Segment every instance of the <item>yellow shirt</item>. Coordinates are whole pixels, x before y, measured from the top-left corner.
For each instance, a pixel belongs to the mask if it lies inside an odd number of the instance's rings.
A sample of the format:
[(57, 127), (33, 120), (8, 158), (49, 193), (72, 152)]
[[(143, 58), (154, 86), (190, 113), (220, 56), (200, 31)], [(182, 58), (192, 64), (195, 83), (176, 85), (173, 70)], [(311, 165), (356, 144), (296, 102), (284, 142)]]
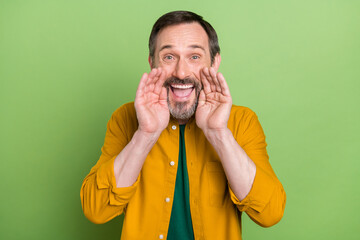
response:
[[(241, 240), (241, 218), (242, 212), (246, 212), (253, 221), (262, 226), (267, 227), (277, 223), (281, 218), (285, 209), (286, 196), (283, 188), (271, 167), (266, 150), (265, 136), (255, 113), (246, 107), (232, 106), (228, 127), (239, 144), (256, 165), (256, 174), (252, 188), (246, 198), (241, 201), (236, 197), (229, 186), (219, 157), (200, 129), (193, 118), (186, 124), (185, 139), (190, 198), (190, 207), (195, 239), (218, 240)], [(91, 221), (95, 223), (104, 223), (125, 212), (121, 239), (129, 240), (160, 239), (166, 239), (170, 219), (176, 179), (179, 149), (179, 126), (176, 120), (171, 118), (167, 128), (163, 131), (158, 140), (148, 155), (136, 181), (131, 187), (117, 188), (113, 169), (114, 159), (131, 139), (138, 126), (135, 110), (133, 102), (122, 106), (115, 111), (108, 123), (105, 139), (100, 158), (83, 182), (80, 194), (84, 214)]]

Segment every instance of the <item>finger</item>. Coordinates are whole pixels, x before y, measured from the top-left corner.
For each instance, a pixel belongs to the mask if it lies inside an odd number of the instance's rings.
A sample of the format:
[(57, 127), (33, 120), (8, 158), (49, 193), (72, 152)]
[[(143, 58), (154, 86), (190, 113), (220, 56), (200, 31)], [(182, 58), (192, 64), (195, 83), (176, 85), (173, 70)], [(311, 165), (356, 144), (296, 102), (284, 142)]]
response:
[(226, 81), (223, 75), (221, 74), (223, 73), (218, 72), (217, 74), (217, 78), (219, 82), (221, 88), (221, 92), (226, 96), (230, 96), (230, 91)]
[(210, 74), (209, 68), (205, 68), (205, 71), (204, 72), (207, 79), (210, 85), (211, 91), (211, 92), (215, 92), (216, 90), (216, 86)]
[(200, 78), (203, 85), (203, 89), (206, 94), (211, 92), (211, 89), (210, 84), (205, 74), (205, 68), (203, 68), (200, 72)]
[(146, 83), (147, 84), (151, 84), (149, 83), (153, 82), (156, 77), (158, 73), (158, 69), (157, 68), (153, 68), (150, 72), (148, 78), (148, 79)]
[(202, 105), (206, 100), (206, 95), (203, 89), (202, 91), (201, 89), (198, 100), (198, 105)]
[(167, 102), (167, 89), (165, 87), (161, 87), (160, 93), (159, 96), (159, 101), (162, 101)]
[(148, 78), (145, 84), (145, 92), (153, 91), (154, 89), (154, 82), (156, 82), (158, 78), (159, 74), (159, 69), (155, 68), (153, 68), (150, 73), (149, 72)]
[(155, 83), (154, 88), (154, 93), (159, 95), (161, 93), (163, 86), (164, 83), (166, 79), (166, 72), (164, 70), (160, 69), (159, 68), (160, 72), (158, 79)]
[(136, 97), (140, 96), (144, 94), (144, 90), (146, 83), (146, 82), (148, 79), (148, 74), (146, 73), (144, 73), (141, 78), (140, 81), (140, 82), (137, 89), (136, 96)]
[(219, 82), (217, 78), (215, 69), (211, 67), (209, 70), (210, 74), (210, 76), (211, 76), (214, 83), (216, 87), (216, 91), (219, 92), (221, 92), (221, 87)]

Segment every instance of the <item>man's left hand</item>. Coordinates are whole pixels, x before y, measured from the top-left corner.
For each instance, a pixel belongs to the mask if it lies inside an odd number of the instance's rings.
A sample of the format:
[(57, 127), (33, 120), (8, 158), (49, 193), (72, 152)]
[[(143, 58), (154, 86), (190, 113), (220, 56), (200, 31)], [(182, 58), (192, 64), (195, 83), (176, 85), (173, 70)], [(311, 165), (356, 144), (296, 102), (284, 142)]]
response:
[(216, 73), (215, 68), (208, 68), (206, 67), (201, 70), (200, 75), (201, 81), (203, 85), (203, 88), (200, 92), (197, 109), (195, 116), (198, 127), (202, 129), (205, 135), (211, 132), (215, 132), (219, 131), (226, 130), (232, 104), (232, 100), (229, 89), (224, 77), (220, 72)]

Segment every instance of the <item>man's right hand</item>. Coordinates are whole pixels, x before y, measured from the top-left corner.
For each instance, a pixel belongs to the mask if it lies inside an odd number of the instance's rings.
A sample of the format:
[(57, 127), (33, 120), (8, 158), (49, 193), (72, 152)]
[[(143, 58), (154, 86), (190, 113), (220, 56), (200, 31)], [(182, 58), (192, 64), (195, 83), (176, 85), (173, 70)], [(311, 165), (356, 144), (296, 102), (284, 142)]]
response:
[(167, 126), (169, 122), (170, 115), (167, 103), (167, 91), (163, 84), (165, 81), (165, 72), (158, 68), (159, 69), (153, 68), (149, 74), (144, 73), (141, 79), (136, 93), (135, 106), (137, 117), (139, 125), (138, 129), (134, 134), (131, 140), (114, 160), (114, 173), (117, 187), (128, 187), (134, 184), (140, 172), (145, 160), (161, 133)]
[(165, 72), (160, 68), (153, 68), (149, 74), (144, 73), (140, 81), (136, 94), (135, 103), (135, 107), (139, 126), (138, 130), (144, 133), (149, 134), (156, 134), (160, 135), (162, 131), (166, 128), (169, 122), (170, 115), (167, 102), (167, 91), (163, 84), (165, 81)]

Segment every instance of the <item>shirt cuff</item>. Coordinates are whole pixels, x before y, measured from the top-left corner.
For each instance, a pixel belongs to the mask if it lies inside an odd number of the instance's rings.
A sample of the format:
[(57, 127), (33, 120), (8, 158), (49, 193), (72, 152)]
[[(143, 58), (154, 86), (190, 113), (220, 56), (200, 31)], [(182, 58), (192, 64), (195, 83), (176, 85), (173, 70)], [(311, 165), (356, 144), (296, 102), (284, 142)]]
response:
[(136, 192), (137, 186), (140, 180), (140, 174), (137, 179), (133, 185), (128, 187), (122, 187), (116, 188), (116, 181), (114, 173), (114, 161), (116, 157), (115, 155), (114, 157), (102, 164), (97, 171), (96, 176), (96, 181), (98, 189), (109, 189), (109, 195), (110, 205), (114, 205), (118, 206), (122, 205), (127, 204), (135, 193)]
[(229, 186), (229, 190), (231, 199), (237, 206), (240, 211), (247, 211), (248, 208), (251, 208), (258, 212), (262, 212), (265, 207), (269, 202), (275, 186), (273, 178), (271, 177), (265, 172), (258, 168), (257, 169), (255, 177), (251, 190), (248, 195), (241, 201), (239, 200), (233, 192)]

